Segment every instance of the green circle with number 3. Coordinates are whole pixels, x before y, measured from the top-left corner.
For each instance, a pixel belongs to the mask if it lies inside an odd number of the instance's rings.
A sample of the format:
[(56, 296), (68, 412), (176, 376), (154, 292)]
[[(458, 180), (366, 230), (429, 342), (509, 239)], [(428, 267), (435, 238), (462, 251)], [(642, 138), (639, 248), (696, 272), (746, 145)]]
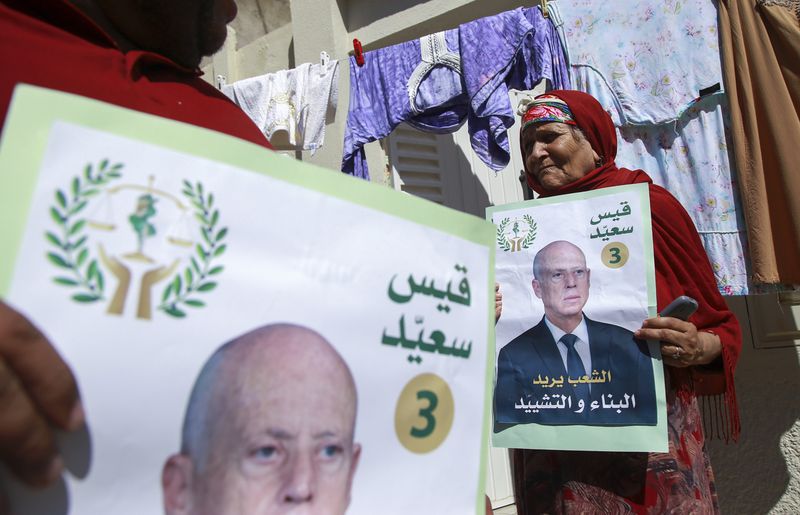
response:
[(403, 389), (397, 402), (395, 414), (395, 430), (400, 443), (408, 450), (414, 453), (423, 454), (435, 450), (447, 437), (451, 429), (454, 416), (454, 403), (451, 391), (447, 383), (440, 377), (431, 373), (426, 373), (414, 377)]
[(620, 268), (625, 265), (629, 257), (629, 250), (625, 244), (618, 242), (611, 242), (604, 247), (601, 253), (602, 262), (609, 268)]

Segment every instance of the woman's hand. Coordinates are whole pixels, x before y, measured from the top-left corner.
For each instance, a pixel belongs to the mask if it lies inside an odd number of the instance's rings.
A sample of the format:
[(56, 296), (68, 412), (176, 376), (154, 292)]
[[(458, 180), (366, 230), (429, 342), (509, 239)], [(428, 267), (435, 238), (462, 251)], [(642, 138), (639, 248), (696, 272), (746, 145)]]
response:
[(495, 283), (495, 322), (497, 323), (501, 315), (502, 309), (502, 295), (499, 290), (499, 283)]
[(719, 337), (713, 333), (698, 331), (695, 325), (690, 322), (671, 317), (656, 317), (644, 320), (642, 327), (635, 334), (636, 338), (660, 341), (662, 357), (667, 365), (675, 367), (684, 367), (707, 364), (715, 360), (721, 353), (721, 343)]

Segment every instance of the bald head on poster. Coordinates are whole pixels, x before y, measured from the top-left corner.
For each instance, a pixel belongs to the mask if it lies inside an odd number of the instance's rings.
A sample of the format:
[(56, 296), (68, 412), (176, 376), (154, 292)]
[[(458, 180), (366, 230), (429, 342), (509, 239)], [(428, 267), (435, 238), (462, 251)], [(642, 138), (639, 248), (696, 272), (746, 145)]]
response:
[(350, 501), (351, 486), (360, 455), (360, 446), (354, 442), (357, 397), (354, 379), (346, 363), (329, 342), (315, 331), (298, 325), (274, 324), (256, 329), (225, 344), (206, 362), (193, 388), (184, 420), (181, 451), (169, 457), (163, 468), (162, 479), (165, 514), (171, 515), (308, 513), (338, 515), (344, 513)]

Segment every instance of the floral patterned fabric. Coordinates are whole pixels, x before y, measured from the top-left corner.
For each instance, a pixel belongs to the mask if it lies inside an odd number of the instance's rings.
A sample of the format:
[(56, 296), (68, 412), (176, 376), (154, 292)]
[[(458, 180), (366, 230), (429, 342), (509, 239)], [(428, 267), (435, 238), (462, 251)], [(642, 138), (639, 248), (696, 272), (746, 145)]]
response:
[(667, 412), (669, 449), (667, 453), (620, 453), (514, 450), (512, 460), (518, 513), (528, 515), (541, 513), (556, 514), (579, 514), (598, 513), (621, 514), (711, 514), (720, 513), (713, 474), (706, 450), (697, 398), (693, 395), (676, 395), (675, 390), (667, 388)]
[(715, 274), (719, 290), (724, 295), (745, 295), (749, 293), (746, 260), (746, 232), (736, 182), (733, 178), (727, 142), (730, 122), (727, 113), (725, 94), (717, 94), (701, 98), (685, 111), (678, 123), (644, 126), (625, 126), (617, 128), (618, 142), (617, 162), (626, 167), (646, 170), (655, 183), (670, 191), (688, 211), (699, 233)]
[[(724, 296), (749, 294), (746, 234), (736, 182), (733, 178), (728, 132), (729, 120), (726, 95), (720, 92), (697, 97), (702, 89), (722, 84), (715, 6), (711, 0), (688, 3), (684, 0), (641, 0), (634, 2), (598, 2), (590, 0), (557, 0), (550, 3), (550, 13), (567, 50), (573, 87), (596, 97), (612, 118), (618, 133), (617, 163), (625, 168), (646, 170), (654, 182), (670, 191), (690, 213), (712, 264), (719, 289)], [(602, 37), (610, 33), (616, 34), (613, 38)]]
[(619, 112), (614, 124), (657, 124), (678, 119), (702, 90), (722, 83), (722, 76), (717, 31), (717, 12), (713, 0), (639, 0), (622, 2), (589, 0), (558, 0), (551, 2), (549, 10), (555, 24), (560, 27), (572, 72), (583, 78), (584, 84), (573, 82), (573, 86), (594, 96), (604, 106), (614, 106)]

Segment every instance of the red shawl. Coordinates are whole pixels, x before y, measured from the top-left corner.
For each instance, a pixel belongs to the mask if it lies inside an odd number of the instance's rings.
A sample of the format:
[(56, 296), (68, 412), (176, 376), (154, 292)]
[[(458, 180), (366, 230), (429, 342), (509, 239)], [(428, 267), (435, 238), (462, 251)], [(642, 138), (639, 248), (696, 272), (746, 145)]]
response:
[(741, 332), (738, 322), (719, 292), (712, 269), (695, 227), (687, 212), (674, 196), (662, 187), (653, 184), (651, 179), (644, 171), (618, 168), (615, 162), (617, 145), (616, 132), (610, 117), (592, 96), (578, 91), (554, 90), (546, 94), (558, 96), (568, 104), (577, 123), (596, 152), (601, 156), (602, 164), (580, 179), (555, 190), (545, 190), (526, 168), (527, 182), (540, 196), (544, 197), (637, 183), (648, 183), (651, 203), (656, 280), (657, 308), (661, 310), (678, 295), (688, 295), (698, 301), (699, 309), (689, 320), (700, 330), (715, 333), (722, 343), (722, 359), (709, 365), (684, 368), (667, 367), (673, 384), (681, 395), (724, 395), (725, 409), (720, 409), (719, 396), (715, 398), (717, 409), (713, 409), (708, 401), (704, 419), (708, 434), (737, 439), (740, 429), (733, 374), (741, 348)]

